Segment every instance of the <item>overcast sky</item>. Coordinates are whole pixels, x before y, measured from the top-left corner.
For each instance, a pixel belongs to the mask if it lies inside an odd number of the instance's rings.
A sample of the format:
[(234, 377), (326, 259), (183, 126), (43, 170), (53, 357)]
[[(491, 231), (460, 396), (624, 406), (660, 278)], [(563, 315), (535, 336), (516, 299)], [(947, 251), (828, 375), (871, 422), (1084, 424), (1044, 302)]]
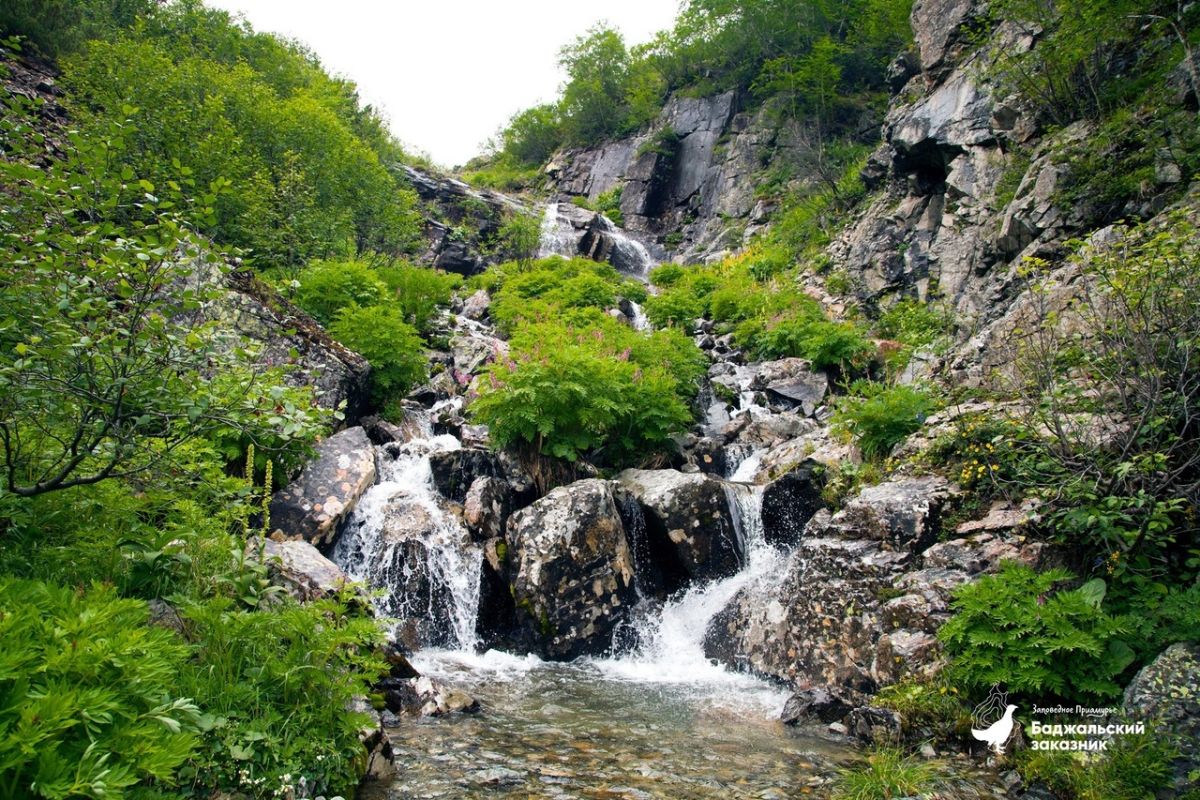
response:
[(630, 44), (643, 42), (672, 23), (679, 0), (434, 0), (208, 0), (208, 5), (243, 14), (256, 30), (273, 32), (302, 41), (318, 54), (327, 70), (357, 82), (363, 100), (382, 110), (399, 140), (426, 153), (443, 166), (459, 165), (480, 151), (480, 146), (516, 111), (554, 98), (563, 77), (557, 66), (557, 49), (603, 18), (621, 30)]

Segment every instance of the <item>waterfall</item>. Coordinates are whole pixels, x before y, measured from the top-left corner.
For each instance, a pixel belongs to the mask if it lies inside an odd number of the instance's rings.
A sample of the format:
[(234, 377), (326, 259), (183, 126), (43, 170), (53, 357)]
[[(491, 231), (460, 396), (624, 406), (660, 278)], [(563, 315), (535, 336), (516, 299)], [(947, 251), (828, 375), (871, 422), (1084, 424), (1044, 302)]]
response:
[(632, 327), (638, 331), (648, 331), (652, 330), (652, 326), (642, 306), (636, 302), (630, 301), (629, 305), (632, 313), (631, 320)]
[[(742, 570), (729, 577), (690, 587), (661, 605), (646, 602), (631, 624), (632, 634), (627, 638), (637, 643), (631, 652), (595, 662), (605, 673), (627, 680), (651, 683), (677, 683), (696, 686), (733, 685), (741, 691), (774, 693), (751, 676), (730, 672), (704, 655), (704, 639), (713, 620), (739, 592), (761, 582), (769, 582), (787, 566), (787, 554), (766, 543), (762, 523), (763, 486), (730, 481), (725, 488), (737, 539), (744, 555)], [(756, 452), (747, 458), (734, 475), (739, 479), (754, 473), (760, 453)]]
[(649, 271), (657, 262), (644, 244), (613, 223), (605, 216), (566, 204), (551, 202), (545, 206), (540, 226), (538, 258), (560, 255), (568, 258), (582, 255), (597, 260), (609, 262), (622, 273), (645, 280)]
[(460, 442), (451, 435), (433, 436), (427, 419), (417, 423), (416, 437), (404, 444), (393, 443), (376, 449), (380, 480), (362, 496), (331, 556), (350, 578), (382, 591), (374, 600), (379, 614), (393, 622), (394, 634), (415, 644), (448, 646), (470, 650), (476, 645), (476, 623), (479, 602), (482, 549), (474, 543), (460, 521), (446, 509), (434, 485), (429, 455), (461, 448)]
[(560, 212), (559, 203), (551, 202), (545, 206), (540, 227), (538, 257), (545, 258), (554, 255), (560, 255), (568, 258), (580, 255), (578, 248), (580, 236), (571, 224)]

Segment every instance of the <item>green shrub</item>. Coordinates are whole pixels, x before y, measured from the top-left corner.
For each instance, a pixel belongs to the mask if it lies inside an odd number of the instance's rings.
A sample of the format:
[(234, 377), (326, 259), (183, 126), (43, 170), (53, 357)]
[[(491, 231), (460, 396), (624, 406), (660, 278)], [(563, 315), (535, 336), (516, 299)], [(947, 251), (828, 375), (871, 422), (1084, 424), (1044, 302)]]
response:
[(999, 683), (1012, 691), (1037, 697), (1048, 695), (1075, 701), (1112, 698), (1121, 695), (1119, 677), (1135, 658), (1123, 637), (1133, 628), (1130, 619), (1108, 615), (1101, 607), (1106, 588), (1103, 580), (1095, 579), (1074, 590), (1056, 589), (1059, 584), (1074, 579), (1068, 571), (1057, 569), (1039, 573), (1024, 565), (1006, 561), (998, 574), (985, 576), (956, 590), (952, 606), (956, 613), (938, 632), (951, 660), (948, 674), (957, 684), (981, 691)]
[(299, 274), (296, 301), (301, 307), (324, 325), (329, 326), (341, 310), (350, 306), (371, 306), (383, 302), (387, 297), (388, 286), (377, 272), (362, 261), (327, 261), (314, 263)]
[(698, 299), (687, 288), (672, 288), (646, 299), (645, 310), (647, 316), (653, 324), (660, 327), (677, 326), (690, 332), (696, 319), (704, 315), (705, 309), (703, 301)]
[(835, 782), (833, 797), (837, 800), (891, 800), (895, 798), (925, 796), (941, 783), (939, 762), (923, 761), (920, 757), (907, 755), (898, 750), (885, 748), (872, 752), (863, 767), (842, 770)]
[(454, 291), (462, 282), (461, 276), (432, 269), (415, 266), (402, 262), (397, 262), (392, 265), (376, 268), (375, 272), (387, 287), (389, 297), (385, 303), (396, 306), (408, 323), (423, 333), (427, 333), (439, 307), (448, 306)]
[(888, 387), (878, 383), (858, 381), (852, 387), (852, 395), (839, 399), (834, 419), (834, 425), (852, 436), (867, 459), (879, 459), (887, 456), (896, 445), (921, 428), (927, 416), (937, 408), (937, 403), (927, 390), (915, 386), (901, 385)]
[(366, 717), (348, 712), (353, 699), (368, 694), (369, 684), (383, 673), (383, 663), (375, 653), (383, 635), (376, 622), (352, 610), (342, 598), (301, 605), (286, 599), (265, 610), (240, 610), (232, 599), (222, 597), (185, 604), (181, 611), (197, 644), (195, 663), (179, 675), (179, 686), (195, 697), (206, 713), (201, 751), (178, 775), (197, 794), (207, 796), (216, 791), (231, 791), (262, 799), (294, 794), (302, 777), (310, 795), (353, 795), (366, 753), (357, 735)]
[(424, 343), (416, 329), (406, 321), (402, 310), (391, 306), (360, 307), (351, 305), (341, 310), (329, 330), (337, 340), (364, 356), (372, 364), (371, 381), (373, 399), (380, 404), (394, 396), (403, 394), (426, 378), (427, 366)]
[(897, 340), (914, 349), (926, 349), (945, 339), (952, 324), (951, 316), (946, 311), (911, 298), (906, 298), (895, 303), (880, 315), (877, 325), (877, 331), (883, 337)]
[(756, 333), (753, 328), (743, 329), (743, 335), (752, 330), (752, 348), (759, 357), (766, 359), (801, 357), (810, 360), (817, 369), (847, 369), (861, 368), (875, 352), (875, 348), (859, 329), (851, 323), (812, 318), (808, 313), (774, 319)]
[(896, 711), (901, 715), (906, 733), (931, 733), (936, 740), (944, 741), (967, 733), (971, 723), (971, 710), (960, 695), (958, 688), (939, 678), (928, 681), (908, 680), (881, 688), (873, 700), (873, 704)]
[(1114, 738), (1102, 756), (1083, 760), (1080, 754), (1059, 751), (1029, 750), (1020, 751), (1017, 757), (1017, 769), (1027, 782), (1040, 781), (1058, 795), (1079, 800), (1144, 800), (1158, 796), (1162, 790), (1170, 788), (1173, 776), (1172, 763), (1178, 752), (1168, 738), (1148, 733), (1139, 735), (1122, 735)]
[(652, 284), (658, 287), (667, 288), (671, 287), (684, 277), (685, 273), (685, 268), (675, 263), (669, 262), (658, 265), (649, 271), (649, 279)]
[(6, 796), (54, 798), (77, 797), (120, 798), (136, 784), (152, 781), (172, 786), (177, 769), (196, 753), (200, 712), (179, 684), (189, 648), (171, 632), (148, 624), (149, 611), (143, 601), (118, 599), (113, 588), (97, 585), (85, 592), (38, 582), (0, 578), (0, 721), (0, 784)]

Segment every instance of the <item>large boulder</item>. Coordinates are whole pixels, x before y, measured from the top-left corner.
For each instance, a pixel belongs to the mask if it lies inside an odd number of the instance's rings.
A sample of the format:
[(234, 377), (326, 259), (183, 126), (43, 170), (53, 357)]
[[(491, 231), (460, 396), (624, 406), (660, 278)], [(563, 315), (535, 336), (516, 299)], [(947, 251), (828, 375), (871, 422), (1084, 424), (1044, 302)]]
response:
[(626, 619), (637, 599), (634, 577), (634, 563), (610, 483), (597, 479), (585, 479), (554, 490), (510, 519), (506, 536), (513, 595), (523, 625), (533, 630), (546, 657), (567, 660), (583, 655), (603, 653), (610, 647), (615, 627)]
[(376, 481), (375, 453), (371, 442), (362, 427), (353, 427), (330, 436), (318, 444), (316, 456), (303, 470), (299, 477), (274, 495), (270, 503), (270, 521), (272, 530), (286, 537), (299, 537), (319, 547), (331, 544), (338, 534), (339, 526), (354, 508), (362, 494)]
[(903, 478), (863, 490), (835, 515), (821, 509), (809, 521), (788, 564), (772, 579), (741, 590), (713, 620), (704, 640), (707, 656), (782, 681), (869, 693), (910, 676), (926, 678), (940, 667), (941, 653), (935, 630), (949, 617), (953, 589), (1010, 558), (1037, 566), (1045, 557), (1043, 546), (1020, 537), (1003, 538), (987, 532), (930, 546), (937, 534), (938, 512), (949, 491), (941, 478)]
[(824, 506), (822, 491), (825, 481), (825, 467), (811, 460), (805, 460), (768, 484), (764, 487), (761, 517), (764, 537), (768, 543), (790, 545), (796, 544), (810, 519)]
[(786, 358), (761, 364), (752, 384), (753, 388), (764, 390), (773, 403), (800, 409), (805, 416), (811, 416), (823, 402), (829, 386), (828, 377), (823, 373), (812, 370), (810, 361), (798, 358)]
[(1180, 751), (1174, 762), (1174, 788), (1181, 791), (1197, 782), (1188, 778), (1200, 767), (1200, 642), (1173, 644), (1136, 675), (1124, 692), (1123, 712), (1132, 721), (1145, 723), (1147, 731), (1159, 739), (1170, 739)]
[(866, 538), (882, 541), (894, 548), (923, 549), (933, 542), (942, 506), (952, 493), (948, 482), (939, 476), (924, 476), (912, 478), (898, 478), (864, 489), (833, 516), (825, 527), (828, 534), (848, 538)]
[(302, 602), (317, 600), (337, 595), (350, 581), (343, 570), (319, 552), (313, 545), (301, 540), (278, 541), (253, 538), (247, 542), (245, 550), (248, 560), (265, 564), (273, 582), (284, 587), (292, 597)]
[(665, 589), (668, 594), (690, 581), (705, 581), (728, 576), (738, 572), (743, 554), (724, 482), (706, 473), (685, 473), (674, 470), (646, 470), (630, 469), (619, 474), (615, 480), (638, 501), (645, 515), (647, 540), (652, 559), (661, 570)]

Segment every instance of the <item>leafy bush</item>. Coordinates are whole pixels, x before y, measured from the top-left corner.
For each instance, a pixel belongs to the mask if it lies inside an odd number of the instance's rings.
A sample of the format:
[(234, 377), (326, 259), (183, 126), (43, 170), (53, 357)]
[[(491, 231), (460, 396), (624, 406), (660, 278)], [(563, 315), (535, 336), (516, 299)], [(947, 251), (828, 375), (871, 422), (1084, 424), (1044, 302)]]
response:
[(148, 609), (143, 601), (119, 599), (112, 588), (98, 585), (85, 592), (38, 582), (0, 578), (0, 729), (0, 783), (8, 796), (55, 798), (74, 797), (121, 798), (131, 786), (150, 780), (173, 786), (176, 771), (196, 752), (200, 709), (179, 691), (178, 680), (187, 660), (188, 647), (170, 631), (148, 625)]
[(644, 368), (629, 360), (600, 352), (585, 336), (576, 338), (567, 330), (559, 330), (556, 338), (544, 339), (545, 345), (518, 349), (511, 361), (493, 366), (471, 406), (472, 413), (489, 428), (493, 439), (501, 446), (521, 442), (531, 445), (537, 452), (572, 461), (587, 453), (599, 451), (615, 464), (641, 457), (664, 446), (672, 434), (686, 427), (692, 419), (689, 408), (677, 395), (677, 380), (661, 367)]
[(341, 310), (350, 306), (373, 306), (386, 300), (388, 286), (377, 272), (362, 261), (327, 261), (313, 263), (298, 275), (297, 304), (324, 325), (329, 326)]
[(432, 269), (415, 266), (402, 262), (376, 268), (376, 273), (386, 286), (388, 291), (387, 305), (395, 305), (406, 321), (423, 333), (427, 333), (438, 308), (449, 305), (454, 291), (462, 282), (461, 276)]
[(926, 349), (945, 339), (951, 326), (951, 319), (946, 311), (910, 298), (905, 298), (893, 304), (881, 314), (877, 323), (877, 330), (881, 336), (899, 341), (913, 349)]
[(1133, 627), (1130, 619), (1107, 615), (1101, 606), (1106, 590), (1104, 580), (1094, 579), (1075, 590), (1055, 589), (1074, 576), (1061, 568), (1039, 573), (1026, 566), (1007, 561), (998, 574), (985, 576), (956, 590), (952, 605), (956, 613), (938, 632), (951, 659), (948, 673), (956, 683), (976, 690), (1000, 684), (1015, 692), (1036, 696), (1050, 695), (1077, 701), (1084, 698), (1101, 700), (1118, 696), (1122, 690), (1118, 678), (1134, 660), (1134, 654), (1123, 638)]
[(268, 610), (239, 610), (232, 599), (221, 597), (186, 604), (181, 611), (197, 644), (196, 663), (180, 675), (179, 686), (195, 697), (205, 711), (201, 752), (179, 771), (180, 779), (205, 796), (217, 790), (233, 791), (259, 799), (295, 793), (302, 777), (309, 796), (322, 794), (351, 796), (357, 784), (365, 753), (357, 734), (366, 718), (348, 711), (354, 698), (367, 694), (369, 683), (383, 673), (382, 660), (374, 654), (383, 634), (374, 621), (353, 611), (342, 598), (302, 605), (286, 599)]
[(859, 329), (851, 323), (814, 319), (805, 314), (785, 316), (767, 323), (765, 328), (742, 337), (751, 340), (753, 349), (758, 356), (765, 359), (800, 357), (810, 360), (817, 369), (837, 368), (843, 370), (863, 367), (876, 349)]
[(687, 289), (673, 288), (647, 299), (645, 311), (651, 322), (657, 326), (676, 326), (691, 331), (696, 319), (703, 316), (705, 310), (703, 301), (698, 299)]
[(1172, 760), (1178, 753), (1166, 738), (1150, 734), (1116, 736), (1102, 757), (1082, 761), (1078, 755), (1060, 751), (1028, 750), (1019, 751), (1017, 769), (1027, 782), (1042, 782), (1057, 795), (1084, 800), (1145, 800), (1170, 787), (1172, 780)]
[(8, 256), (0, 265), (0, 410), (5, 491), (26, 496), (169, 467), (182, 446), (204, 437), (232, 438), (286, 451), (314, 434), (327, 419), (307, 401), (280, 408), (281, 371), (255, 374), (246, 341), (211, 318), (203, 308), (225, 294), (220, 282), (226, 267), (216, 254), (199, 246), (190, 231), (191, 218), (210, 215), (211, 192), (193, 203), (176, 185), (159, 188), (115, 165), (138, 129), (131, 124), (115, 125), (92, 140), (73, 137), (62, 158), (35, 166), (22, 159), (44, 156), (30, 118), (14, 96), (0, 126), (0, 139), (11, 156), (0, 162), (0, 180), (9, 188), (0, 233)]
[(44, 55), (54, 57), (74, 51), (89, 39), (109, 36), (132, 25), (137, 18), (149, 14), (155, 6), (151, 0), (8, 0), (0, 10), (0, 36), (24, 36)]
[(926, 417), (936, 409), (937, 403), (927, 390), (909, 385), (886, 386), (878, 383), (859, 381), (852, 385), (852, 395), (839, 399), (834, 419), (834, 425), (850, 434), (855, 440), (864, 456), (870, 459), (878, 459), (887, 456), (893, 448), (922, 426)]
[(656, 286), (664, 288), (668, 288), (672, 286), (685, 276), (685, 268), (678, 264), (669, 262), (658, 265), (649, 271), (649, 281)]
[(427, 370), (424, 343), (416, 329), (406, 321), (403, 310), (389, 305), (362, 307), (352, 305), (341, 310), (330, 328), (330, 332), (336, 339), (365, 357), (372, 365), (371, 379), (372, 395), (376, 403), (382, 403), (394, 396), (403, 394), (426, 378)]

